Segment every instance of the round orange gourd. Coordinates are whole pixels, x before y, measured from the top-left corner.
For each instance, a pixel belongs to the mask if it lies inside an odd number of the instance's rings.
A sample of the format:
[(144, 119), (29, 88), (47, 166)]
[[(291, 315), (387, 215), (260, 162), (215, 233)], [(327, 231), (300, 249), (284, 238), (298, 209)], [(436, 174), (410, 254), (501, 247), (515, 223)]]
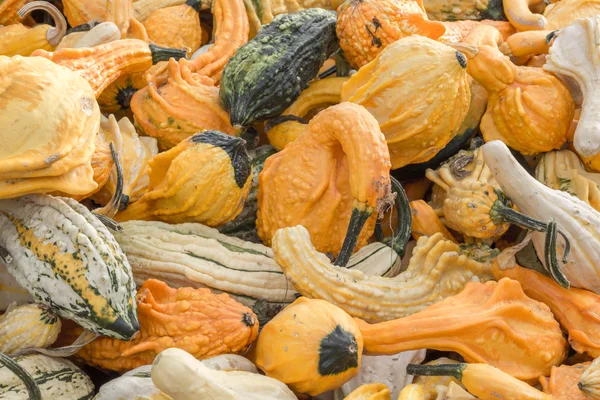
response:
[(163, 47), (176, 48), (188, 48), (188, 57), (200, 47), (202, 39), (202, 29), (200, 23), (199, 15), (201, 4), (201, 0), (188, 0), (184, 4), (170, 7), (161, 8), (153, 12), (143, 23), (149, 38), (151, 42)]
[(308, 394), (312, 396), (337, 388), (357, 374), (360, 368), (363, 345), (362, 335), (355, 321), (341, 309), (326, 301), (301, 297), (282, 311), (263, 327), (256, 344), (256, 365), (268, 376), (284, 382), (295, 392)]

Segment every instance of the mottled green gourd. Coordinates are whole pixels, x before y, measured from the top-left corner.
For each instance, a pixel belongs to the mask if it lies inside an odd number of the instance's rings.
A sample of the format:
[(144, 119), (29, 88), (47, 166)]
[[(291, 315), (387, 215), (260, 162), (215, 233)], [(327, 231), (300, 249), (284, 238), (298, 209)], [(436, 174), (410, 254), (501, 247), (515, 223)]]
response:
[(225, 110), (229, 112), (231, 124), (235, 127), (247, 126), (256, 121), (277, 116), (290, 106), (316, 75), (323, 64), (339, 47), (336, 35), (336, 13), (318, 8), (314, 8), (295, 13), (279, 15), (269, 24), (262, 27), (256, 36), (238, 50), (225, 67), (221, 80), (220, 93), (221, 104)]
[(0, 200), (0, 254), (9, 272), (34, 298), (36, 302), (46, 305), (59, 316), (73, 320), (83, 327), (95, 333), (123, 340), (129, 340), (139, 329), (135, 298), (136, 289), (130, 266), (123, 252), (110, 232), (95, 215), (84, 206), (72, 199), (45, 195), (31, 195), (13, 199)]

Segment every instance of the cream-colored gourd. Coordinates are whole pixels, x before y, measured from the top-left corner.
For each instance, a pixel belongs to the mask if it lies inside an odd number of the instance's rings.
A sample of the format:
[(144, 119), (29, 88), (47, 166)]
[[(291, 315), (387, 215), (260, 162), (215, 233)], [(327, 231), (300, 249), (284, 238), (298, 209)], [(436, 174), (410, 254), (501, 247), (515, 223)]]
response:
[(598, 44), (600, 40), (600, 16), (588, 18), (582, 18), (557, 33), (543, 68), (548, 71), (564, 75), (576, 81), (583, 95), (583, 101), (580, 117), (574, 135), (573, 144), (577, 152), (584, 157), (589, 157), (600, 153), (600, 98), (597, 82), (600, 78), (600, 64), (597, 60), (600, 56), (600, 48)]
[(110, 22), (103, 22), (94, 27), (81, 38), (77, 42), (73, 47), (76, 48), (91, 47), (121, 39), (121, 34), (119, 29), (114, 23)]
[(56, 340), (61, 328), (61, 320), (51, 312), (47, 307), (37, 304), (28, 304), (11, 308), (4, 314), (0, 316), (0, 352), (9, 355), (13, 354), (25, 349), (34, 348), (46, 348), (53, 344)]
[(586, 171), (584, 165), (574, 152), (566, 150), (547, 152), (542, 156), (536, 168), (536, 179), (552, 189), (557, 189), (568, 193), (591, 205), (595, 210), (600, 211), (600, 173), (591, 173)]
[(152, 380), (156, 387), (176, 400), (195, 400), (202, 399), (235, 400), (296, 400), (297, 398), (286, 385), (272, 378), (262, 375), (245, 371), (220, 371), (212, 370), (188, 353), (180, 349), (170, 348), (160, 353), (154, 361), (151, 372)]
[[(484, 159), (504, 192), (517, 206), (522, 213), (534, 218), (545, 220), (553, 219), (557, 222), (558, 228), (570, 240), (571, 250), (565, 264), (560, 265), (564, 274), (573, 286), (590, 290), (596, 293), (600, 293), (600, 214), (589, 205), (576, 197), (562, 191), (549, 188), (528, 174), (512, 155), (506, 145), (499, 141), (492, 141), (485, 144), (482, 148)], [(538, 256), (548, 268), (544, 260), (545, 233), (533, 232), (533, 240)], [(559, 260), (564, 257), (565, 241), (559, 235), (556, 242), (557, 255)]]
[(589, 367), (583, 373), (579, 381), (578, 386), (579, 388), (587, 398), (598, 400), (600, 399), (600, 358), (596, 358)]
[(461, 253), (459, 246), (451, 241), (444, 239), (442, 234), (438, 233), (430, 237), (422, 236), (418, 241), (407, 270), (394, 278), (384, 278), (366, 275), (359, 271), (354, 271), (333, 265), (326, 255), (318, 252), (312, 245), (309, 232), (301, 225), (293, 227), (280, 229), (274, 234), (272, 247), (275, 259), (288, 279), (301, 294), (307, 297), (325, 300), (339, 307), (352, 316), (373, 323), (400, 318), (413, 314), (436, 302), (460, 292), (468, 282), (491, 280), (490, 263), (478, 262)]

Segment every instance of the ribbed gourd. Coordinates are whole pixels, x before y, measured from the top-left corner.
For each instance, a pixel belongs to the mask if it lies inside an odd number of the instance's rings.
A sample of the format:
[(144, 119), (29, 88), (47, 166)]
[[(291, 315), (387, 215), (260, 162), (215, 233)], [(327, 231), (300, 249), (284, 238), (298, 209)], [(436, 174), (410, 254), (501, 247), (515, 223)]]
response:
[(312, 396), (337, 388), (357, 374), (360, 368), (363, 348), (362, 336), (356, 322), (342, 310), (325, 301), (300, 297), (264, 326), (257, 341), (255, 351), (255, 364), (268, 376), (287, 384), (295, 392), (308, 394)]
[(469, 283), (459, 294), (447, 298), (415, 314), (399, 319), (373, 324), (357, 320), (364, 340), (365, 351), (372, 354), (395, 354), (399, 352), (423, 348), (458, 352), (468, 362), (489, 364), (521, 380), (533, 383), (541, 376), (549, 373), (552, 366), (560, 364), (566, 357), (568, 347), (558, 323), (547, 306), (526, 296), (518, 282), (504, 277), (499, 282)]
[(156, 138), (160, 149), (167, 150), (175, 146), (185, 139), (203, 130), (216, 130), (235, 136), (239, 135), (239, 131), (233, 128), (229, 122), (229, 115), (221, 107), (219, 103), (219, 90), (209, 78), (192, 73), (182, 62), (178, 63), (174, 60), (170, 60), (168, 67), (168, 80), (166, 84), (160, 87), (154, 78), (142, 89), (132, 97), (130, 105), (135, 117), (136, 127), (145, 135)]
[(346, 58), (352, 67), (356, 69), (360, 68), (376, 58), (379, 53), (390, 44), (404, 37), (418, 35), (435, 40), (442, 36), (446, 31), (446, 27), (439, 21), (429, 21), (420, 1), (414, 0), (348, 0), (342, 4), (338, 12), (338, 21), (336, 27), (337, 35), (340, 41), (340, 46)]
[[(487, 110), (481, 121), (480, 129), (486, 142), (494, 140), (501, 140), (511, 147), (525, 155), (531, 155), (560, 148), (565, 143), (575, 109), (575, 105), (569, 89), (556, 76), (539, 68), (517, 66), (510, 61), (509, 57), (503, 55), (494, 43), (500, 40), (500, 34), (488, 26), (481, 26), (474, 29), (462, 44), (453, 45), (468, 57), (467, 72), (488, 91), (488, 101)], [(487, 39), (481, 44), (482, 36)]]
[[(123, 169), (123, 184), (120, 207), (124, 208), (140, 199), (148, 187), (149, 182), (148, 169), (148, 162), (158, 154), (157, 140), (150, 137), (138, 136), (133, 124), (125, 117), (117, 121), (113, 115), (109, 115), (109, 118), (102, 118), (99, 136), (106, 142), (112, 143), (119, 156), (120, 162)], [(114, 173), (109, 175), (108, 179), (98, 192), (91, 196), (94, 201), (102, 205), (108, 204), (114, 195), (117, 185), (118, 177)]]
[(53, 344), (57, 338), (61, 328), (61, 320), (51, 312), (47, 307), (37, 304), (26, 304), (9, 309), (4, 314), (0, 316), (0, 352), (6, 354), (10, 355), (26, 349), (35, 348), (46, 348)]
[(463, 54), (445, 45), (424, 37), (416, 35), (401, 39), (388, 46), (372, 61), (363, 67), (344, 84), (342, 90), (342, 101), (348, 101), (364, 106), (377, 120), (388, 144), (393, 169), (400, 168), (408, 164), (426, 162), (432, 158), (451, 141), (457, 133), (469, 109), (470, 93), (466, 68), (466, 59)]
[[(19, 55), (28, 56), (37, 49), (52, 50), (60, 43), (66, 32), (67, 24), (61, 12), (53, 5), (47, 2), (39, 1), (30, 2), (19, 10), (18, 15), (24, 17), (32, 11), (37, 10), (44, 10), (50, 15), (55, 24), (55, 27), (47, 24), (38, 24), (30, 28), (20, 23), (4, 26), (0, 22), (0, 35), (3, 39), (0, 43), (0, 55), (9, 56)], [(1, 11), (2, 6), (0, 3), (0, 15), (8, 11)], [(10, 3), (12, 0), (8, 0), (2, 3)]]
[(430, 237), (421, 237), (418, 241), (406, 270), (393, 278), (386, 278), (366, 275), (359, 271), (349, 270), (332, 265), (327, 256), (316, 251), (311, 243), (308, 231), (302, 225), (278, 230), (273, 239), (273, 251), (275, 260), (281, 268), (292, 285), (304, 296), (325, 300), (339, 307), (354, 317), (373, 323), (391, 320), (413, 314), (445, 298), (459, 293), (469, 281), (486, 281), (491, 279), (491, 259), (483, 262), (476, 261), (463, 253), (457, 244), (444, 239), (439, 232)]
[(551, 188), (566, 192), (576, 197), (592, 206), (596, 211), (600, 211), (600, 174), (587, 172), (582, 162), (574, 152), (565, 149), (546, 153), (541, 157), (536, 168), (536, 179)]
[(0, 241), (3, 251), (3, 258), (10, 272), (23, 287), (27, 289), (37, 302), (46, 305), (60, 317), (72, 319), (85, 328), (95, 333), (125, 340), (130, 339), (139, 329), (136, 313), (135, 286), (128, 261), (109, 230), (84, 206), (71, 199), (41, 195), (31, 195), (18, 198), (0, 201), (0, 226), (3, 232)]
[(188, 138), (173, 148), (154, 157), (149, 163), (149, 185), (145, 194), (137, 201), (116, 216), (117, 221), (138, 220), (158, 220), (171, 223), (198, 222), (213, 226), (229, 222), (239, 214), (249, 193), (252, 179), (251, 163), (243, 139), (227, 135), (218, 131), (204, 131)]
[[(136, 368), (142, 365), (150, 364), (161, 351), (171, 347), (176, 347), (187, 351), (197, 358), (206, 358), (221, 354), (243, 353), (257, 337), (259, 324), (255, 314), (248, 308), (242, 305), (225, 294), (215, 294), (206, 288), (196, 289), (188, 287), (175, 289), (158, 280), (149, 279), (139, 289), (137, 297), (137, 307), (140, 324), (139, 334), (129, 341), (104, 337), (98, 338), (80, 349), (76, 355), (88, 364), (115, 371), (122, 372)], [(67, 334), (74, 336), (80, 334), (80, 329)]]
[[(90, 378), (78, 367), (67, 359), (47, 356), (40, 354), (27, 354), (14, 357), (13, 362), (19, 370), (18, 374), (6, 365), (6, 359), (0, 361), (0, 398), (10, 400), (74, 399), (91, 399), (94, 395), (94, 385)], [(29, 388), (35, 388), (33, 394)], [(0, 355), (0, 359), (7, 356)]]
[[(259, 177), (257, 225), (258, 234), (266, 245), (270, 245), (272, 237), (277, 229), (301, 224), (309, 231), (314, 245), (321, 252), (330, 252), (338, 255), (337, 265), (345, 265), (353, 251), (365, 245), (374, 230), (377, 214), (391, 204), (391, 186), (389, 174), (390, 163), (385, 141), (376, 121), (363, 107), (346, 102), (327, 108), (312, 119), (304, 133), (284, 149), (268, 158)], [(295, 171), (292, 178), (289, 171)]]
[(32, 193), (43, 193), (59, 191), (73, 195), (84, 195), (96, 189), (97, 185), (93, 179), (93, 169), (90, 162), (100, 121), (100, 112), (89, 84), (75, 73), (40, 57), (0, 57), (0, 68), (9, 79), (0, 80), (0, 124), (3, 128), (4, 145), (0, 154), (0, 198), (10, 198)]
[(300, 93), (317, 74), (322, 65), (339, 47), (335, 32), (336, 18), (334, 12), (316, 8), (295, 13), (280, 15), (260, 30), (256, 37), (240, 48), (229, 60), (223, 72), (220, 88), (221, 105), (230, 115), (231, 124), (237, 128), (248, 126), (256, 121), (277, 116), (293, 103)]
[(6, 26), (14, 24), (21, 22), (22, 18), (19, 17), (18, 12), (22, 7), (26, 4), (27, 0), (4, 0), (0, 5), (0, 25)]
[(588, 368), (583, 373), (580, 378), (578, 384), (578, 388), (587, 396), (592, 399), (600, 399), (600, 358), (596, 358)]

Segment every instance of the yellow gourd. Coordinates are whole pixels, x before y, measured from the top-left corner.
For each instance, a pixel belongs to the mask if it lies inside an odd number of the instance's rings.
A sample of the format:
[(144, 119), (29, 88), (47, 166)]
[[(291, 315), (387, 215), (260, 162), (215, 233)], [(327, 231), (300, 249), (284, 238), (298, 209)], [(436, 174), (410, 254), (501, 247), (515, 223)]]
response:
[(344, 398), (344, 400), (390, 400), (391, 398), (389, 390), (385, 384), (377, 383), (371, 383), (362, 385), (357, 388)]

